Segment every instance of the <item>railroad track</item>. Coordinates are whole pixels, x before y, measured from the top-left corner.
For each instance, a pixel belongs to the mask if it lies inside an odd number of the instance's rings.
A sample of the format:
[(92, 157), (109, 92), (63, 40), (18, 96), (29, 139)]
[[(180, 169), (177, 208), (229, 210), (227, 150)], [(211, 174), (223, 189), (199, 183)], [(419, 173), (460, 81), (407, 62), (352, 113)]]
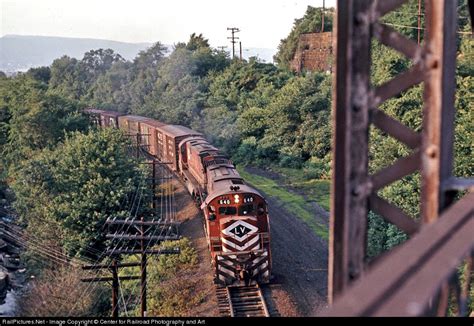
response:
[(219, 311), (222, 316), (239, 317), (271, 317), (261, 289), (259, 285), (255, 284), (256, 285), (242, 286), (216, 287), (216, 295), (217, 295)]

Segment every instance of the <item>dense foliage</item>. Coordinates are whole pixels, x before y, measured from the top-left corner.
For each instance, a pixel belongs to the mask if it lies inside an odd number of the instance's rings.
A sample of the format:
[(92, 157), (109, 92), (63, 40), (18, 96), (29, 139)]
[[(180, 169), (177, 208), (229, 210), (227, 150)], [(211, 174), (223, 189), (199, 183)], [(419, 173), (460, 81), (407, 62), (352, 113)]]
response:
[(91, 258), (99, 258), (96, 253), (104, 249), (105, 240), (102, 228), (107, 218), (127, 218), (140, 212), (130, 209), (133, 200), (139, 196), (143, 199), (146, 194), (145, 189), (144, 174), (127, 151), (127, 139), (121, 132), (113, 129), (92, 130), (88, 133), (75, 133), (70, 135), (53, 150), (44, 150), (20, 164), (13, 175), (11, 185), (17, 197), (15, 206), (28, 230), (34, 233), (36, 238), (54, 240), (71, 256), (87, 256)]
[(20, 76), (16, 78), (0, 80), (0, 141), (2, 157), (7, 164), (14, 163), (31, 156), (34, 151), (53, 147), (62, 140), (68, 131), (85, 130), (88, 121), (80, 112), (80, 108), (76, 102), (50, 93), (46, 84), (25, 76)]
[[(16, 207), (25, 225), (47, 243), (63, 248), (71, 255), (94, 255), (87, 248), (101, 249), (104, 243), (99, 227), (108, 216), (127, 216), (131, 210), (124, 209), (139, 188), (143, 173), (126, 155), (123, 135), (110, 130), (86, 132), (87, 122), (80, 112), (83, 107), (92, 106), (155, 118), (168, 123), (185, 125), (204, 133), (211, 142), (229, 154), (236, 163), (294, 168), (301, 168), (312, 179), (329, 178), (331, 162), (331, 76), (315, 72), (296, 75), (288, 70), (288, 63), (293, 57), (300, 33), (319, 31), (321, 27), (321, 8), (309, 7), (304, 17), (296, 20), (292, 31), (281, 43), (275, 59), (278, 65), (266, 64), (252, 58), (247, 61), (230, 60), (224, 52), (213, 49), (202, 35), (192, 34), (187, 43), (177, 43), (169, 56), (160, 42), (141, 52), (131, 63), (109, 49), (88, 51), (81, 60), (65, 56), (54, 61), (51, 66), (32, 69), (26, 73), (10, 78), (0, 73), (0, 192), (8, 182), (17, 196)], [(458, 34), (458, 55), (456, 106), (455, 175), (472, 177), (474, 170), (472, 157), (474, 125), (472, 95), (474, 84), (472, 55), (473, 39), (465, 34)], [(421, 130), (422, 86), (417, 86), (384, 103), (380, 108), (417, 132)], [(372, 49), (372, 83), (379, 86), (410, 67), (410, 62), (398, 53), (374, 41)], [(399, 206), (414, 218), (419, 216), (419, 174), (413, 174), (380, 190), (380, 195)], [(373, 173), (410, 152), (406, 147), (374, 128), (370, 132), (370, 169)], [(375, 256), (405, 240), (407, 236), (372, 212), (369, 217), (368, 256)], [(416, 1), (410, 1), (383, 20), (413, 40), (418, 38)], [(460, 31), (470, 31), (466, 1), (460, 1)], [(332, 29), (331, 14), (326, 14), (325, 31)], [(157, 315), (169, 308), (156, 305)]]

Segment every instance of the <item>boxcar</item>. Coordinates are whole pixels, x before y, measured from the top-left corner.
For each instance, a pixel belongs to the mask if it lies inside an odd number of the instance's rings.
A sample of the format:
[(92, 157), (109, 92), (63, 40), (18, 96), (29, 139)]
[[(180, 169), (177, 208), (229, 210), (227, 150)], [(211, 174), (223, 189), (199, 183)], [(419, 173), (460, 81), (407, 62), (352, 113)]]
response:
[(202, 136), (202, 134), (192, 130), (186, 127), (177, 125), (167, 125), (156, 128), (157, 134), (157, 141), (158, 147), (157, 151), (159, 154), (161, 149), (162, 156), (156, 155), (160, 160), (164, 162), (169, 162), (169, 166), (174, 172), (179, 171), (179, 144), (184, 138), (194, 136)]
[(94, 124), (95, 124), (101, 127), (108, 127), (117, 128), (118, 126), (119, 121), (118, 120), (120, 116), (124, 116), (126, 114), (112, 111), (108, 111), (91, 108), (88, 108), (84, 110), (91, 118)]
[(150, 124), (153, 120), (149, 118), (139, 116), (131, 115), (128, 115), (119, 117), (119, 128), (125, 131), (132, 139), (135, 144), (138, 139), (139, 145), (146, 148), (147, 151), (151, 152), (150, 140), (150, 136), (153, 130), (150, 130), (150, 125), (145, 125), (146, 123)]
[(146, 145), (152, 155), (159, 157), (163, 157), (163, 148), (162, 144), (158, 145), (158, 135), (157, 128), (166, 126), (166, 124), (153, 119), (149, 119), (144, 121), (140, 122), (140, 128), (142, 136), (143, 144)]
[(130, 135), (131, 136), (133, 136), (137, 134), (141, 134), (140, 125), (141, 122), (144, 122), (151, 119), (148, 118), (139, 116), (131, 115), (126, 115), (124, 116), (119, 117), (118, 122), (119, 120), (119, 127), (123, 130), (127, 131)]
[(192, 173), (199, 185), (202, 189), (206, 189), (207, 180), (205, 171), (205, 167), (202, 162), (205, 162), (206, 157), (219, 155), (219, 150), (213, 146), (208, 143), (204, 138), (192, 140), (180, 146), (186, 146), (186, 150), (181, 150), (186, 154), (181, 156), (183, 161), (186, 156), (188, 170)]

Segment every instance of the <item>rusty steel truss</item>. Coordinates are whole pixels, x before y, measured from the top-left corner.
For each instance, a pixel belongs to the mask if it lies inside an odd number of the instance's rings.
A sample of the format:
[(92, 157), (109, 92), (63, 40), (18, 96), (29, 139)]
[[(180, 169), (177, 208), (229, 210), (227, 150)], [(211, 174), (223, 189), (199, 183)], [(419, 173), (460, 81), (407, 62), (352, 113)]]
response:
[[(333, 109), (335, 130), (334, 135), (329, 272), (329, 301), (334, 305), (329, 315), (428, 315), (445, 314), (451, 288), (458, 294), (459, 313), (465, 313), (466, 289), (461, 289), (457, 269), (465, 260), (466, 278), (472, 274), (472, 256), (474, 248), (473, 221), (474, 198), (471, 193), (447, 210), (452, 205), (457, 192), (472, 189), (472, 179), (460, 179), (453, 176), (454, 117), (457, 10), (457, 0), (425, 0), (425, 38), (423, 44), (419, 44), (380, 22), (380, 18), (404, 4), (407, 0), (338, 0), (337, 17), (336, 64)], [(368, 211), (373, 211), (406, 233), (411, 238), (404, 245), (385, 256), (369, 268), (366, 260), (367, 220)], [(379, 109), (381, 104), (420, 83), (423, 83), (423, 123), (421, 132), (416, 132)], [(377, 194), (380, 189), (415, 172), (419, 172), (421, 177), (420, 219), (416, 220)], [(407, 57), (412, 63), (411, 68), (376, 88), (371, 83), (371, 46), (373, 39)], [(368, 170), (369, 142), (369, 126), (374, 126), (411, 149), (411, 153), (371, 175)], [(439, 270), (434, 277), (428, 277), (430, 270)], [(448, 259), (451, 254), (451, 263), (442, 265)], [(407, 297), (413, 298), (408, 305)], [(418, 295), (409, 296), (410, 291)]]

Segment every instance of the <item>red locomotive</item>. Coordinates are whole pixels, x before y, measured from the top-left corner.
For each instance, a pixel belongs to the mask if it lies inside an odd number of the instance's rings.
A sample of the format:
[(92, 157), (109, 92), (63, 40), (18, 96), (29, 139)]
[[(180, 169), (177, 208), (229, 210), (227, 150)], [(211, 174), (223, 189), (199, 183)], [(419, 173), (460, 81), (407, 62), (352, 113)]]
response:
[(93, 109), (85, 109), (86, 113), (101, 127), (112, 127), (124, 130), (131, 135), (136, 135), (151, 155), (164, 162), (169, 162), (168, 166), (183, 182), (204, 213), (206, 235), (215, 271), (215, 279), (217, 283), (228, 285), (244, 280), (250, 282), (268, 283), (270, 279), (271, 265), (269, 219), (266, 201), (258, 191), (247, 184), (239, 174), (231, 161), (216, 148), (207, 142), (203, 135), (183, 126), (166, 124), (145, 117), (121, 114), (116, 112)]

